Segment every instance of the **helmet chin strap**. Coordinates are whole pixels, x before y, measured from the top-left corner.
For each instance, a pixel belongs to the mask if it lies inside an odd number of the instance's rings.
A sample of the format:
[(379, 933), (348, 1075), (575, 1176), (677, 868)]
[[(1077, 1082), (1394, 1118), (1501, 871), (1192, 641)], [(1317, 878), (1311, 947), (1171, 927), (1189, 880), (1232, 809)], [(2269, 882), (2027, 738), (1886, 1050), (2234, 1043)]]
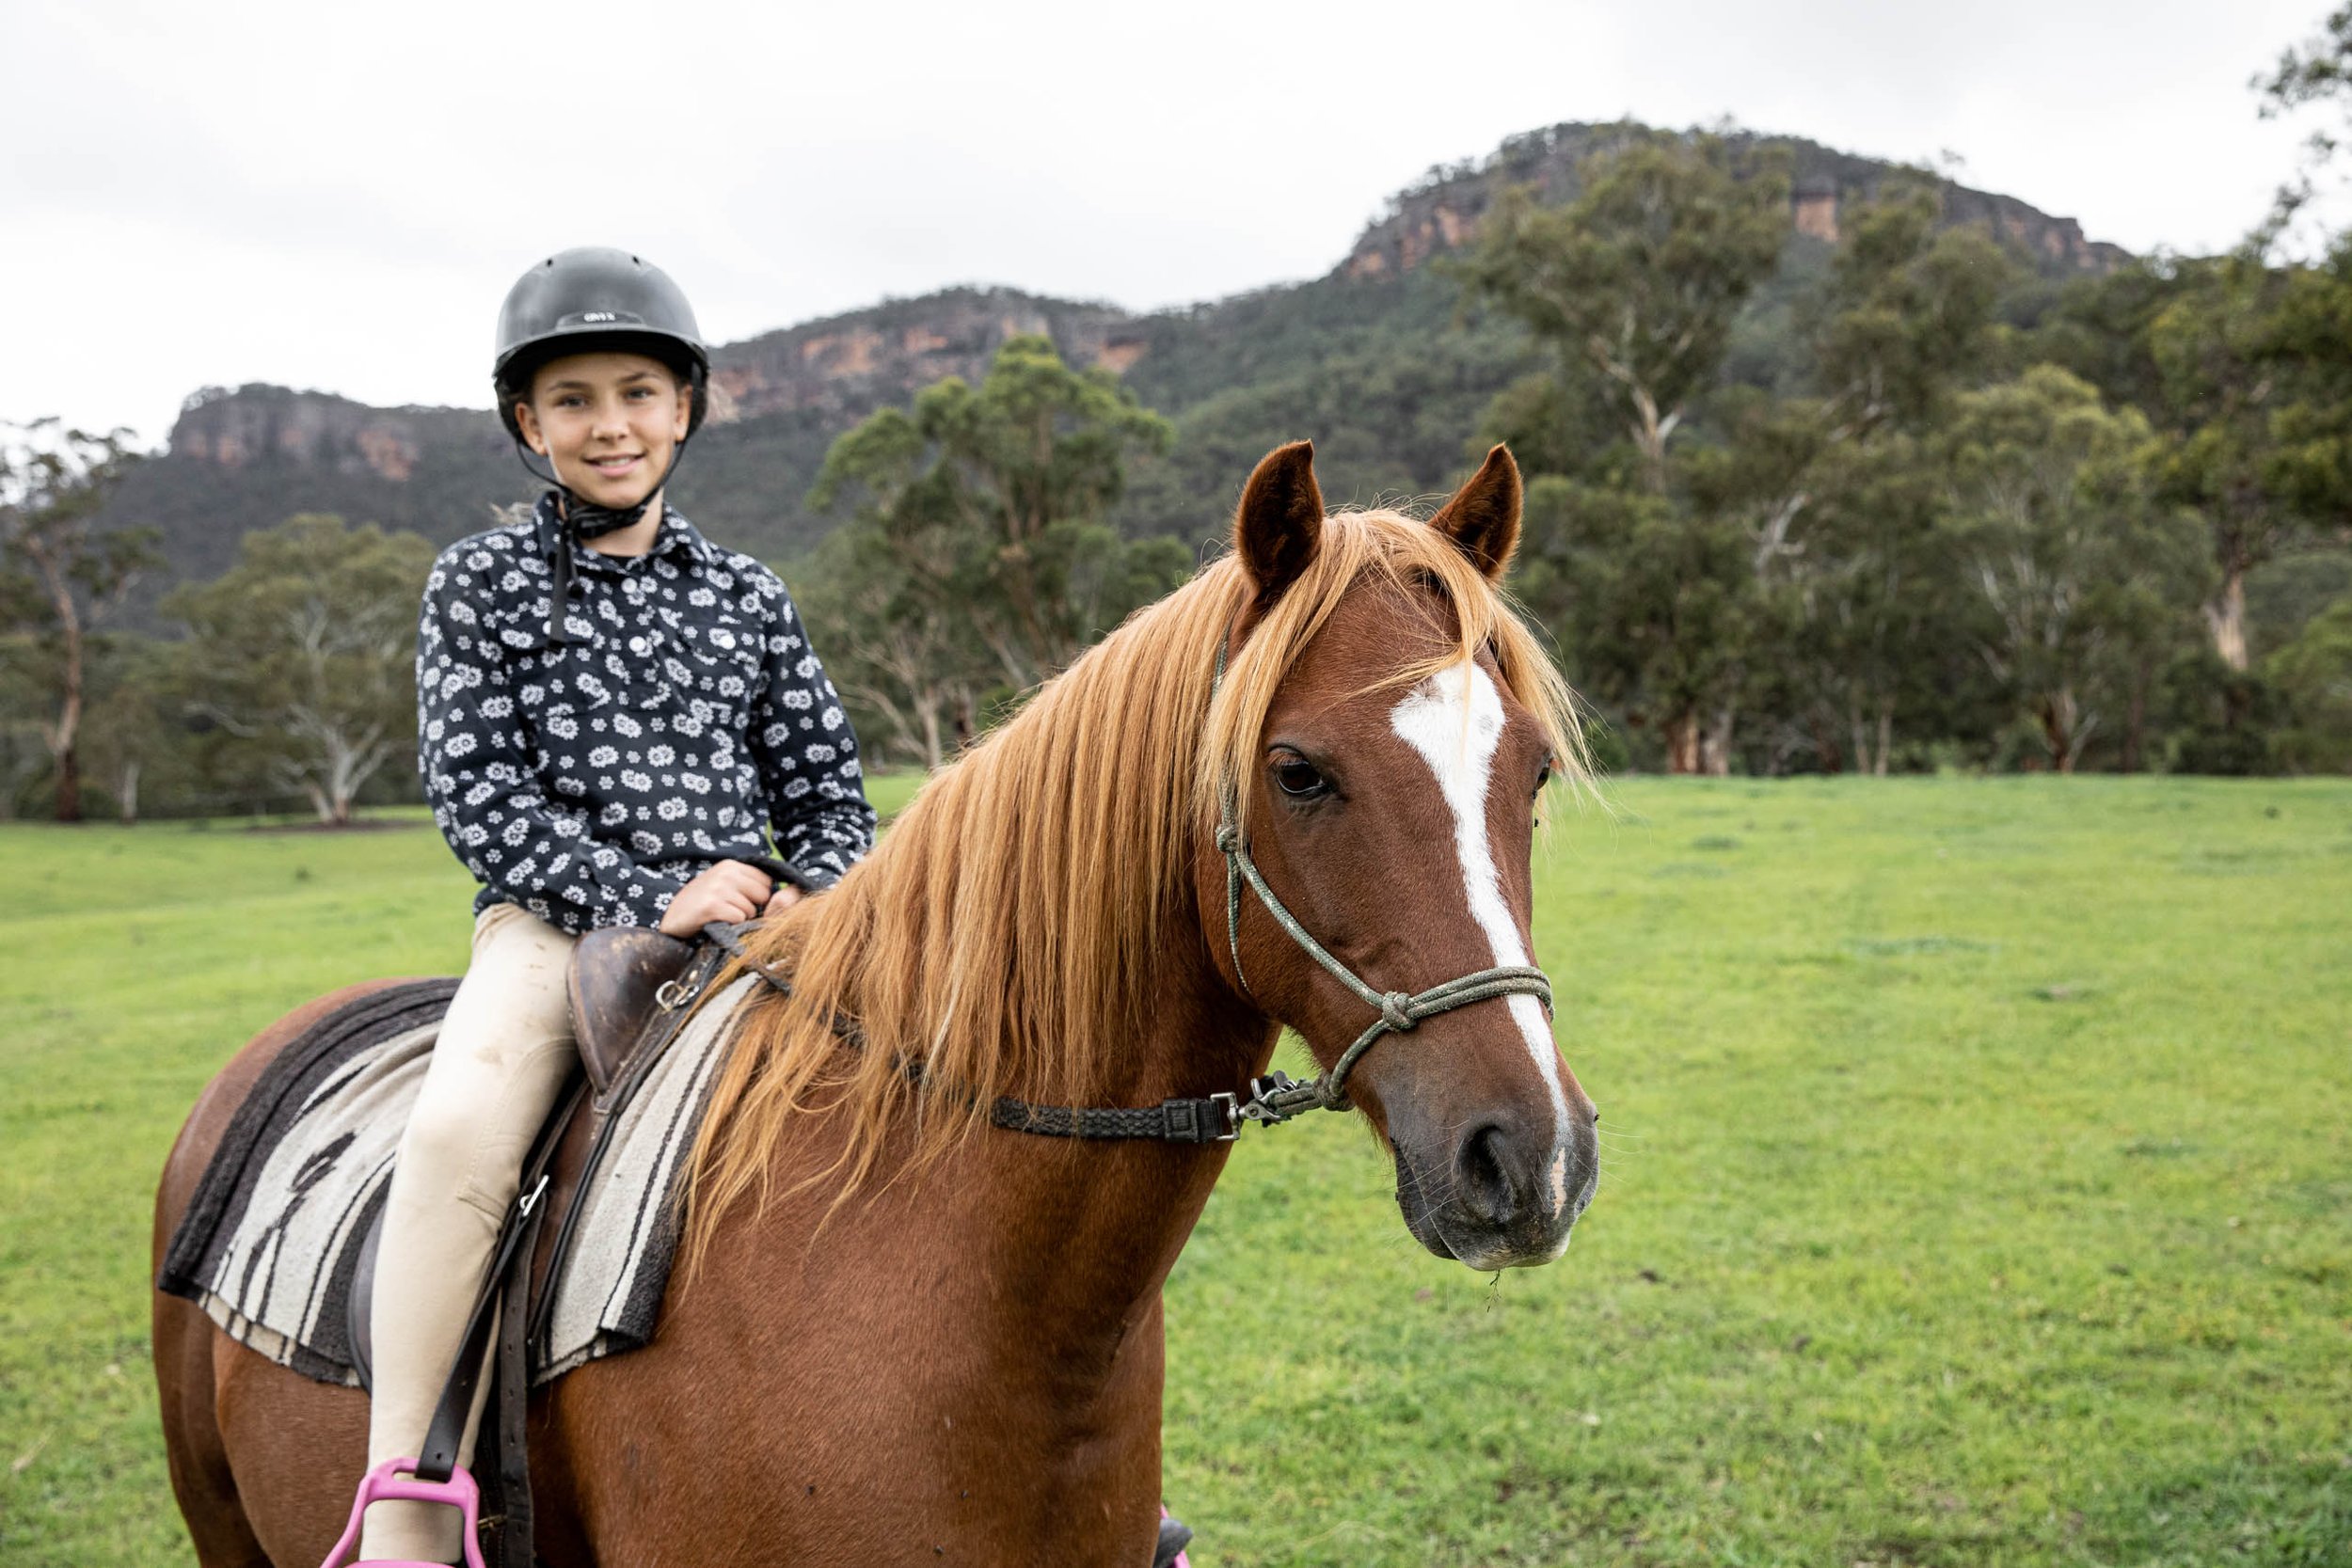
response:
[(530, 460), (533, 453), (518, 439), (516, 444), (518, 457), (533, 477), (552, 485), (560, 525), (550, 558), (553, 576), (547, 633), (551, 643), (563, 644), (571, 641), (564, 625), (573, 575), (571, 543), (603, 536), (636, 525), (643, 519), (655, 498), (663, 494), (691, 436), (677, 440), (664, 471), (642, 500), (627, 508), (607, 508), (586, 500), (563, 481), (551, 452), (547, 455), (548, 472), (542, 475)]

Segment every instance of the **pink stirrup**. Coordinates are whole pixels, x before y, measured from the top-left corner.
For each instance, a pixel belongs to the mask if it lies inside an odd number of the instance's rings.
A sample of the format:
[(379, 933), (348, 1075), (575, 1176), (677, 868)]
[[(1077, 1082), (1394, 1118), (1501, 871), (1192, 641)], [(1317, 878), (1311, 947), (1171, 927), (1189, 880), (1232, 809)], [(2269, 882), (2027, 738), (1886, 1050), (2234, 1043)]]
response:
[[(418, 1461), (413, 1458), (394, 1458), (378, 1465), (362, 1479), (346, 1528), (320, 1567), (336, 1568), (358, 1547), (366, 1508), (378, 1500), (408, 1500), (442, 1504), (459, 1509), (463, 1518), (463, 1568), (485, 1568), (479, 1547), (479, 1491), (474, 1480), (464, 1466), (454, 1466), (448, 1481), (436, 1483), (418, 1480), (413, 1473)], [(369, 1559), (352, 1568), (448, 1568), (448, 1564), (431, 1564), (409, 1560)]]

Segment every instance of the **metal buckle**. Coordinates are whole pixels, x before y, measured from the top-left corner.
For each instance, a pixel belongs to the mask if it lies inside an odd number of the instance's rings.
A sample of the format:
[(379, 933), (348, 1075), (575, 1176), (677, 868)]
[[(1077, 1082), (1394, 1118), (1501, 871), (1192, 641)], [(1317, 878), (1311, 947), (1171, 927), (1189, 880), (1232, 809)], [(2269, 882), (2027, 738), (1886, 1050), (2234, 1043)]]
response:
[(694, 993), (693, 989), (674, 978), (663, 982), (655, 994), (657, 1003), (664, 1011), (674, 1010), (692, 1000)]
[(1278, 1069), (1252, 1080), (1249, 1085), (1249, 1101), (1239, 1108), (1242, 1116), (1269, 1126), (1278, 1125), (1295, 1114), (1268, 1102), (1270, 1097), (1296, 1089), (1299, 1085), (1285, 1073)]
[(518, 1205), (518, 1217), (527, 1220), (547, 1191), (549, 1183), (549, 1175), (543, 1173), (531, 1192), (522, 1196)]
[(1221, 1102), (1227, 1130), (1210, 1141), (1222, 1142), (1235, 1141), (1238, 1137), (1243, 1117), (1247, 1114), (1235, 1094), (1230, 1091), (1217, 1091), (1207, 1097), (1212, 1102)]

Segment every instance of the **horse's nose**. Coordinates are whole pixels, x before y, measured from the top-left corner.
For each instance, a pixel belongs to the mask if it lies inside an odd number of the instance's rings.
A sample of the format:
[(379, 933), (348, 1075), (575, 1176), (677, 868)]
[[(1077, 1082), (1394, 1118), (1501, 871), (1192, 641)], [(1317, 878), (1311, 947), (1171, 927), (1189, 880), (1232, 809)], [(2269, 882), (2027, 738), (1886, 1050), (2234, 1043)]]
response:
[(1458, 1143), (1454, 1159), (1457, 1198), (1470, 1218), (1492, 1233), (1508, 1233), (1536, 1200), (1530, 1162), (1523, 1148), (1515, 1148), (1513, 1136), (1501, 1126), (1491, 1122), (1475, 1127)]

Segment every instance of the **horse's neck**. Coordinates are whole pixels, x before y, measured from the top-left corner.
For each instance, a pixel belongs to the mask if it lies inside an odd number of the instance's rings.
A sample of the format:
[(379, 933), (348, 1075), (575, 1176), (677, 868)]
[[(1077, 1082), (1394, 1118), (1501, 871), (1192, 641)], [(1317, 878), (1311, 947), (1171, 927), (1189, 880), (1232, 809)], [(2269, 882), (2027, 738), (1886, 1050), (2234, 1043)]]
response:
[[(1152, 1324), (1151, 1365), (1157, 1367), (1155, 1294), (1203, 1209), (1231, 1146), (1063, 1140), (984, 1126), (927, 1166), (827, 1212), (828, 1195), (808, 1189), (757, 1223), (762, 1233), (720, 1243), (717, 1254), (737, 1259), (713, 1285), (755, 1321), (776, 1321), (785, 1339), (820, 1327), (788, 1323), (795, 1312), (825, 1312), (822, 1302), (854, 1300), (885, 1316), (911, 1343), (935, 1337), (967, 1347), (1003, 1382), (1034, 1385), (1046, 1408), (1079, 1416), (1112, 1380), (1112, 1365), (1140, 1325)], [(1196, 927), (1164, 943), (1138, 1037), (1099, 1046), (1114, 1068), (1101, 1077), (1099, 1104), (1135, 1106), (1240, 1088), (1269, 1062), (1277, 1031), (1217, 981)], [(831, 1138), (816, 1126), (779, 1144), (776, 1191), (790, 1191), (808, 1160), (823, 1158)]]
[[(1199, 1218), (1232, 1146), (1064, 1140), (993, 1129), (983, 1132), (974, 1151), (983, 1168), (1001, 1175), (1013, 1200), (981, 1222), (1011, 1238), (1052, 1236), (1050, 1302), (1040, 1301), (1041, 1314), (1074, 1324), (1091, 1319), (1104, 1325), (1128, 1323), (1137, 1303), (1154, 1293)], [(1219, 983), (1194, 929), (1170, 935), (1136, 1015), (1145, 1020), (1133, 1038), (1104, 1043), (1104, 1058), (1116, 1066), (1100, 1080), (1099, 1105), (1138, 1107), (1238, 1089), (1269, 1064), (1277, 1030)]]

